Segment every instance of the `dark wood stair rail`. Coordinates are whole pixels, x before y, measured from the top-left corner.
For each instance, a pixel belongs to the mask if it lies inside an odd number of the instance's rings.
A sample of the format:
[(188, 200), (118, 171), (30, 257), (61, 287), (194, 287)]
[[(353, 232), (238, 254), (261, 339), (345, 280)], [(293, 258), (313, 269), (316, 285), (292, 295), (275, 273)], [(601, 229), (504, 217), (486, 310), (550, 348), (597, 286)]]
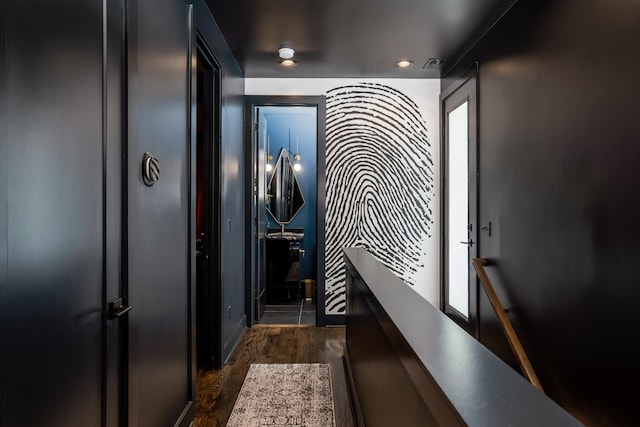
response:
[(487, 265), (487, 259), (483, 258), (473, 258), (472, 261), (473, 266), (479, 278), (503, 330), (510, 346), (525, 376), (530, 383), (544, 394), (544, 391), (537, 377), (522, 345), (508, 317), (485, 271), (484, 266)]

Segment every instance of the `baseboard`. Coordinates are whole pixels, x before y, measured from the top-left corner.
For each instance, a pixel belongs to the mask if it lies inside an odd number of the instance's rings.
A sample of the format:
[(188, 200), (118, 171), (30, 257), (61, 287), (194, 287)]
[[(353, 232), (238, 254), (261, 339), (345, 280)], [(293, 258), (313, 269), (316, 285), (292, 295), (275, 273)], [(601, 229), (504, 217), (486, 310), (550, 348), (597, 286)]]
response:
[(350, 361), (346, 344), (345, 343), (342, 357), (345, 374), (347, 381), (347, 386), (352, 412), (356, 426), (364, 427), (365, 425), (363, 416), (359, 401), (354, 379), (353, 378)]
[(325, 314), (325, 325), (328, 326), (342, 326), (346, 325), (346, 317), (344, 314), (336, 315), (331, 315), (327, 314), (326, 316)]
[(223, 365), (227, 363), (230, 357), (237, 346), (246, 328), (246, 321), (247, 323), (246, 315), (243, 315), (240, 320), (236, 325), (231, 335), (228, 340), (224, 343), (223, 352)]

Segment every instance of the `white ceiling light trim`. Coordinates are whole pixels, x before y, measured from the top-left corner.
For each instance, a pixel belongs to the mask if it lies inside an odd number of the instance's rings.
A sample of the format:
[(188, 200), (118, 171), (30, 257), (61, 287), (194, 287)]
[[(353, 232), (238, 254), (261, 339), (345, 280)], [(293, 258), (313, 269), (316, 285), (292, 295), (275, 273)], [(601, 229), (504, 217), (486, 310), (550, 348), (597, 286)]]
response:
[(294, 57), (295, 53), (294, 49), (290, 47), (282, 47), (278, 50), (279, 56), (280, 58), (285, 59), (290, 59)]

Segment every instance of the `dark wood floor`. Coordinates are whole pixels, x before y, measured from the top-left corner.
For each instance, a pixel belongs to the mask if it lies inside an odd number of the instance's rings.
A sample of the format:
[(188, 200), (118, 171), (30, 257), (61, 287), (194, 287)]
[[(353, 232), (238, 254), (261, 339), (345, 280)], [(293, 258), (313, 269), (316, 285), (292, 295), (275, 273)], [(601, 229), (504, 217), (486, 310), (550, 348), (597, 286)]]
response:
[(195, 427), (204, 427), (225, 426), (245, 377), (251, 363), (329, 363), (331, 367), (335, 410), (336, 427), (355, 427), (352, 415), (342, 358), (345, 339), (345, 327), (318, 327), (310, 325), (296, 325), (286, 326), (258, 325), (247, 330), (228, 362), (221, 371), (204, 371), (199, 369), (197, 375), (197, 394)]

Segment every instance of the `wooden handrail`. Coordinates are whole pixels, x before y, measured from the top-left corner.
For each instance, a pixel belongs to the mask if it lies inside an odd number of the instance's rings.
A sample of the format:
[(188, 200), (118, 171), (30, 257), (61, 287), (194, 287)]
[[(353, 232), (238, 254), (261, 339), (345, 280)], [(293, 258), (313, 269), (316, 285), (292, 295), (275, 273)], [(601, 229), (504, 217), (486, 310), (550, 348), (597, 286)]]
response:
[(473, 266), (479, 278), (503, 330), (510, 346), (525, 376), (531, 384), (544, 394), (544, 391), (537, 377), (522, 345), (519, 340), (517, 335), (485, 271), (483, 266), (487, 265), (487, 259), (483, 258), (473, 258), (472, 261)]

